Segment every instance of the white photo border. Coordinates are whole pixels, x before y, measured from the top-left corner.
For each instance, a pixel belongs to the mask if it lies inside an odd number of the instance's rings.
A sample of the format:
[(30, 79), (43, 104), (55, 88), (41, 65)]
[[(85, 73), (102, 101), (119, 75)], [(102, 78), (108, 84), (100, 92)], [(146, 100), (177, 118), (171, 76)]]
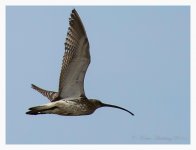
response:
[[(195, 143), (195, 133), (196, 133), (195, 129), (196, 125), (195, 121), (196, 119), (194, 115), (195, 113), (195, 104), (196, 94), (194, 93), (195, 87), (196, 67), (195, 45), (196, 37), (195, 29), (196, 25), (196, 16), (195, 18), (196, 10), (196, 1), (190, 0), (92, 0), (46, 0), (0, 0), (0, 34), (0, 72), (1, 70), (0, 77), (0, 94), (1, 98), (0, 113), (0, 150), (7, 150), (11, 149), (18, 150), (31, 150), (33, 149), (46, 150), (77, 149), (83, 150), (106, 149), (121, 149), (121, 150), (125, 149), (144, 150), (142, 149), (149, 150), (156, 150), (160, 149), (162, 150), (167, 149), (188, 150), (192, 150), (196, 148)], [(147, 6), (175, 6), (179, 5), (186, 6), (190, 6), (191, 10), (191, 70), (191, 128), (191, 144), (183, 145), (152, 145), (154, 144), (148, 145), (143, 145), (145, 144), (137, 145), (6, 145), (6, 129), (5, 106), (6, 76), (6, 66), (5, 62), (6, 62), (5, 52), (6, 44), (5, 45), (6, 39), (6, 6), (30, 6), (28, 5), (37, 6), (62, 6), (60, 5), (67, 6), (102, 6)]]

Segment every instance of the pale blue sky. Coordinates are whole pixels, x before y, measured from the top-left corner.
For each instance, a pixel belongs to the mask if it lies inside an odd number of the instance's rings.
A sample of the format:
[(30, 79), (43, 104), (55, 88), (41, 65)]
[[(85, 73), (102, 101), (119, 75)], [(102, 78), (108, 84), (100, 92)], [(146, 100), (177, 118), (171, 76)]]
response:
[[(135, 6), (129, 7), (29, 7), (9, 6), (6, 10), (6, 143), (9, 144), (188, 144), (190, 140), (190, 72), (190, 9), (188, 6), (158, 7), (137, 7)], [(68, 26), (68, 19), (72, 8), (76, 8), (84, 24), (89, 39), (91, 56), (92, 60), (85, 79), (85, 89), (87, 97), (99, 99), (105, 102), (125, 107), (134, 113), (134, 117), (123, 111), (117, 109), (107, 108), (98, 109), (94, 114), (88, 116), (72, 117), (65, 117), (54, 115), (49, 115), (29, 116), (25, 114), (27, 108), (49, 102), (48, 100), (30, 87), (31, 83), (50, 90), (57, 90), (62, 59), (64, 52), (64, 42)]]

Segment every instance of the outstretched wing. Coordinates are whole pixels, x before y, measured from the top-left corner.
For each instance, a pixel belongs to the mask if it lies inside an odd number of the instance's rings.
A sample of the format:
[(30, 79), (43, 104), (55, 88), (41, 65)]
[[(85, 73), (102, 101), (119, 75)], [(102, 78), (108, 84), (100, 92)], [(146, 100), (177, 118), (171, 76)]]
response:
[(59, 86), (59, 94), (60, 98), (69, 98), (67, 97), (73, 98), (77, 98), (81, 96), (85, 96), (84, 87), (84, 80), (85, 74), (89, 64), (90, 64), (90, 59), (89, 44), (87, 36), (84, 27), (80, 18), (78, 14), (75, 9), (73, 10), (72, 11), (71, 16), (69, 20), (69, 26), (67, 34), (67, 36), (65, 44), (65, 52), (63, 58), (62, 66), (61, 70)]
[(45, 90), (33, 84), (31, 85), (33, 89), (34, 89), (40, 93), (44, 96), (48, 98), (51, 102), (58, 100), (59, 100), (58, 97), (58, 93), (57, 92)]

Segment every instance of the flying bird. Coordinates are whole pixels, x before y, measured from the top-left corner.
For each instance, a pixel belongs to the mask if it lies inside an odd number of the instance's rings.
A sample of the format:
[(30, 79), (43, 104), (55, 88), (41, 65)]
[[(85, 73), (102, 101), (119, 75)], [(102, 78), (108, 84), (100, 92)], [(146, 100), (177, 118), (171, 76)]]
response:
[(90, 58), (89, 43), (85, 29), (79, 16), (76, 10), (73, 9), (70, 16), (69, 21), (69, 26), (65, 43), (65, 52), (63, 58), (60, 76), (59, 84), (59, 88), (58, 92), (51, 91), (45, 90), (36, 86), (32, 84), (32, 88), (41, 93), (42, 95), (47, 97), (51, 102), (40, 106), (31, 107), (26, 113), (30, 115), (49, 114), (54, 114), (66, 116), (72, 116), (89, 115), (93, 113), (97, 109), (103, 107), (108, 107), (117, 108), (125, 111), (132, 115), (134, 115), (133, 113), (126, 109), (118, 106), (104, 103), (99, 100), (95, 99), (89, 99), (85, 96), (84, 85), (84, 80), (86, 72), (91, 60)]

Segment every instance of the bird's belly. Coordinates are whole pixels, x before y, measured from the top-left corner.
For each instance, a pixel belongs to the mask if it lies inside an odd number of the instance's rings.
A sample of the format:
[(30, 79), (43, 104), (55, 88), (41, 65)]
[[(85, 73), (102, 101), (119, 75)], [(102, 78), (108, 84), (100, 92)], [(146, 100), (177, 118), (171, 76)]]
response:
[(63, 101), (58, 101), (56, 106), (57, 106), (55, 110), (54, 108), (54, 113), (59, 115), (68, 116), (75, 116), (84, 115), (88, 115), (94, 112), (89, 105), (85, 103), (81, 103), (73, 101), (65, 100), (61, 100)]

